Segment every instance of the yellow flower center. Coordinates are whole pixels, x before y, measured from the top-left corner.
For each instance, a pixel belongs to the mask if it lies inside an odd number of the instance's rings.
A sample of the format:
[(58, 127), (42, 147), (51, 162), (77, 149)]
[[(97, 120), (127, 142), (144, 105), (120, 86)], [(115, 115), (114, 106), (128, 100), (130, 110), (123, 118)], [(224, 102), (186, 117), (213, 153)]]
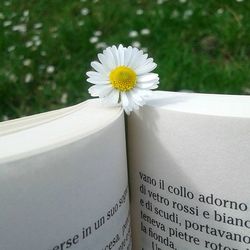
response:
[(131, 68), (124, 66), (119, 66), (111, 71), (109, 76), (111, 83), (112, 86), (120, 91), (128, 91), (135, 87), (136, 81), (136, 74)]

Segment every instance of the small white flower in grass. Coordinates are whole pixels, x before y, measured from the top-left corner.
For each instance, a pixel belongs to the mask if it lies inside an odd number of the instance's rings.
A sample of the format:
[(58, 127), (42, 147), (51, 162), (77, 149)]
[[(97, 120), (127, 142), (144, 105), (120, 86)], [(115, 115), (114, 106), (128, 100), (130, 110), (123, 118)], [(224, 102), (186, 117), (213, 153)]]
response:
[(15, 46), (11, 46), (7, 48), (7, 51), (10, 52), (14, 51), (16, 47)]
[(134, 38), (138, 36), (138, 32), (134, 30), (133, 30), (129, 32), (129, 37)]
[(32, 39), (33, 41), (37, 41), (40, 40), (40, 37), (37, 35), (33, 36)]
[(183, 19), (185, 20), (189, 19), (189, 16), (190, 18), (193, 14), (193, 10), (189, 9), (187, 10), (185, 10), (183, 15)]
[(26, 47), (29, 48), (33, 46), (33, 41), (27, 41), (25, 44)]
[(5, 18), (4, 14), (0, 12), (0, 19), (4, 19)]
[(5, 121), (9, 120), (9, 117), (7, 115), (3, 115), (2, 120)]
[(85, 16), (89, 14), (89, 9), (88, 8), (85, 8), (81, 9), (81, 15), (84, 15)]
[(42, 56), (46, 56), (47, 54), (47, 52), (45, 51), (41, 51), (40, 54)]
[(22, 33), (26, 33), (27, 30), (27, 26), (24, 24), (18, 24), (20, 25), (16, 25), (12, 27), (12, 30), (15, 31)]
[(31, 73), (27, 73), (25, 76), (25, 83), (30, 83), (33, 79), (33, 75)]
[(54, 73), (55, 69), (56, 68), (52, 65), (51, 65), (47, 67), (46, 72), (50, 74)]
[(81, 20), (80, 21), (79, 20), (77, 24), (79, 25), (77, 26), (82, 26), (86, 23), (82, 20)]
[(137, 49), (130, 46), (126, 48), (119, 44), (119, 47), (114, 46), (106, 48), (103, 52), (98, 54), (98, 58), (100, 62), (96, 61), (92, 62), (91, 65), (95, 71), (86, 72), (88, 77), (87, 81), (95, 85), (89, 88), (90, 96), (100, 97), (105, 102), (112, 105), (120, 104), (127, 114), (145, 104), (145, 97), (152, 93), (152, 89), (157, 89), (159, 82), (159, 78), (157, 73), (150, 73), (157, 67), (152, 58), (148, 58), (148, 54), (144, 54), (142, 50)]
[(145, 12), (141, 9), (137, 9), (136, 12), (137, 15), (141, 15)]
[(97, 43), (99, 39), (100, 38), (94, 36), (89, 39), (90, 43)]
[(23, 15), (24, 17), (28, 17), (29, 15), (29, 10), (25, 10), (24, 12), (23, 10)]
[(223, 8), (218, 8), (220, 9), (217, 9), (216, 13), (219, 15), (223, 14), (224, 10)]
[(82, 20), (81, 20), (80, 21), (79, 20), (77, 24), (79, 25), (77, 26), (82, 26), (86, 23)]
[(43, 24), (41, 23), (37, 23), (35, 24), (34, 25), (34, 29), (38, 29), (42, 28)]
[(243, 88), (242, 90), (244, 93), (245, 94), (250, 95), (250, 88)]
[(6, 27), (10, 26), (12, 23), (12, 21), (8, 20), (3, 22), (3, 26)]
[(31, 59), (26, 59), (23, 61), (23, 65), (28, 67), (29, 66), (30, 66), (32, 62)]
[(16, 82), (18, 78), (17, 77), (15, 74), (11, 73), (9, 76), (9, 80), (12, 82)]
[(95, 37), (96, 35), (97, 37), (102, 35), (102, 32), (99, 30), (98, 30), (93, 33)]
[(138, 41), (134, 41), (134, 43), (133, 41), (131, 45), (134, 47), (140, 48), (141, 47), (141, 43)]
[(100, 42), (96, 44), (96, 49), (105, 49), (107, 46), (108, 45), (104, 42)]
[(62, 104), (66, 104), (68, 99), (68, 94), (67, 93), (63, 93), (61, 97), (60, 101)]
[(162, 0), (157, 0), (157, 4), (160, 5), (164, 3), (164, 1)]
[(34, 42), (35, 46), (39, 47), (37, 46), (40, 46), (42, 44), (41, 40), (37, 40)]
[(141, 34), (144, 35), (149, 35), (150, 34), (150, 30), (146, 28), (145, 28), (141, 30)]
[(11, 4), (11, 2), (9, 1), (5, 1), (4, 4), (6, 6), (10, 6)]

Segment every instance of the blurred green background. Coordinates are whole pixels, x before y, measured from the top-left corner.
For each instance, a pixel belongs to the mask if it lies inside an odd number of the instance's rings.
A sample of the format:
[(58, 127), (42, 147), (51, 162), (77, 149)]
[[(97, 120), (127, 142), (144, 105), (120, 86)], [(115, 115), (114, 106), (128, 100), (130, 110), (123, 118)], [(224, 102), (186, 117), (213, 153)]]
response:
[(207, 1), (195, 0), (92, 0), (0, 0), (0, 121), (50, 110), (74, 104), (89, 98), (87, 90), (90, 85), (86, 81), (85, 72), (90, 69), (90, 62), (96, 59), (96, 55), (107, 46), (121, 43), (126, 46), (131, 45), (139, 47), (153, 57), (158, 65), (156, 71), (160, 76), (160, 89), (174, 91), (187, 90), (197, 92), (239, 94), (250, 94), (250, 0), (211, 0)]

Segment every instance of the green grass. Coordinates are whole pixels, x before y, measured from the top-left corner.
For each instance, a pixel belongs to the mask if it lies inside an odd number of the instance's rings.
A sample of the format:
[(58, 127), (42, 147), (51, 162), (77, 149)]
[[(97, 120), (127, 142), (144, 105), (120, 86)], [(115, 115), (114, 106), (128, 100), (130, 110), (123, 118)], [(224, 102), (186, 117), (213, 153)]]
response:
[[(0, 120), (32, 114), (71, 105), (89, 98), (87, 91), (90, 85), (86, 83), (85, 72), (90, 69), (90, 63), (102, 49), (98, 49), (89, 40), (98, 29), (103, 33), (99, 38), (99, 42), (104, 42), (109, 45), (122, 43), (127, 46), (135, 41), (139, 41), (142, 47), (148, 49), (149, 55), (153, 57), (158, 65), (156, 71), (160, 76), (160, 89), (176, 91), (185, 89), (197, 92), (239, 94), (245, 94), (250, 91), (250, 14), (250, 1), (237, 2), (236, 0), (211, 0), (207, 1), (191, 0), (184, 2), (176, 0), (165, 1), (158, 5), (156, 0), (101, 0), (97, 1), (89, 0), (85, 1), (75, 0), (45, 0), (41, 1), (33, 0), (26, 1), (14, 0), (2, 1), (0, 3)], [(22, 33), (12, 29), (18, 24), (23, 24), (27, 27), (27, 31)], [(135, 30), (139, 33), (138, 37), (132, 38), (128, 36), (131, 30)], [(145, 28), (150, 29), (151, 33), (147, 35), (141, 35), (140, 31)], [(90, 12), (86, 15), (80, 14), (83, 8), (87, 8)], [(55, 68), (54, 72), (48, 74), (47, 69), (51, 65)], [(42, 23), (42, 28), (33, 28), (36, 23)], [(142, 15), (136, 15), (138, 9), (144, 10)], [(33, 45), (29, 47), (27, 41), (33, 41)], [(27, 59), (31, 60), (29, 65), (25, 67), (24, 63), (29, 64)]]

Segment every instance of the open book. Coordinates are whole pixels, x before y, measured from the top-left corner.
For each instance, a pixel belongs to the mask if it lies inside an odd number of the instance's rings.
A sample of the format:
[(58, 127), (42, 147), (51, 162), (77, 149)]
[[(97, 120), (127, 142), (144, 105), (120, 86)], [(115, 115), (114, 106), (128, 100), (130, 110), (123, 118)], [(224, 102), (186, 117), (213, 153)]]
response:
[(0, 125), (0, 250), (7, 250), (172, 250), (250, 250), (250, 97), (239, 96), (164, 92), (156, 91), (143, 108), (125, 118), (120, 107), (106, 108), (95, 98), (72, 107), (5, 122)]

